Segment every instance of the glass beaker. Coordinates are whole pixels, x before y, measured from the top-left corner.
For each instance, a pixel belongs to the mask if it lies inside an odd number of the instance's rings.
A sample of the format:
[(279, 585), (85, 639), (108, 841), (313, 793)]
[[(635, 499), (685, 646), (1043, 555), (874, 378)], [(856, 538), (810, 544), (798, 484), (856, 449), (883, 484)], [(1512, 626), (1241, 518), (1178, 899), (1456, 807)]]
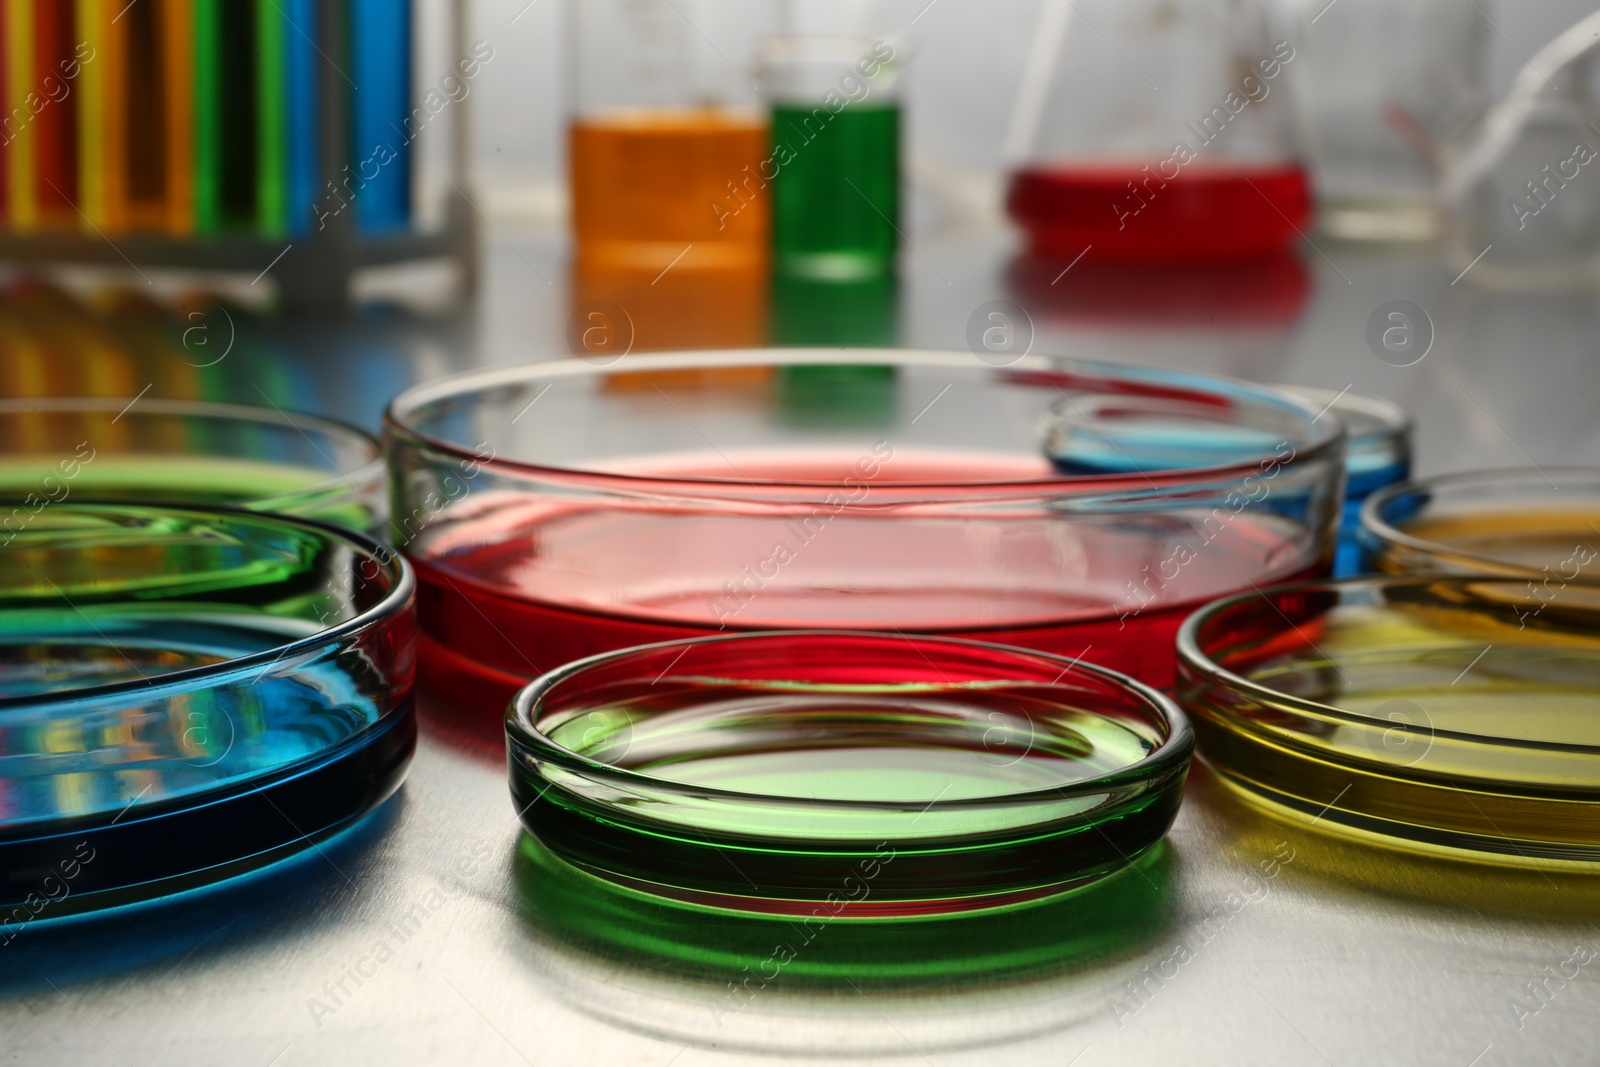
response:
[(1279, 253), (1294, 244), (1311, 210), (1307, 177), (1291, 143), (1291, 117), (1280, 77), (1298, 56), (1292, 43), (1272, 33), (1265, 0), (1045, 0), (1005, 146), (1013, 172), (1007, 205), (1012, 218), (1028, 232), (1034, 252), (1072, 256), (1086, 253), (1103, 262), (1225, 262)]
[(1589, 174), (1600, 155), (1600, 107), (1594, 87), (1594, 51), (1600, 44), (1600, 14), (1598, 10), (1563, 31), (1533, 55), (1514, 78), (1509, 94), (1486, 113), (1478, 129), (1443, 147), (1439, 193), (1450, 218), (1446, 252), (1452, 266), (1475, 284), (1514, 289), (1592, 288), (1600, 285), (1600, 198)]
[(761, 67), (771, 113), (771, 154), (762, 164), (761, 175), (771, 181), (774, 264), (778, 273), (799, 278), (845, 282), (892, 272), (898, 245), (901, 115), (898, 91), (899, 65), (906, 45), (891, 39), (873, 0), (785, 0), (784, 34), (767, 39), (762, 48)]
[(1456, 0), (1339, 0), (1289, 0), (1295, 21), (1295, 45), (1300, 53), (1289, 74), (1300, 139), (1316, 181), (1319, 229), (1334, 237), (1357, 240), (1431, 240), (1443, 230), (1434, 195), (1437, 146), (1458, 136), (1481, 116), (1487, 103), (1487, 43), (1494, 31), (1477, 5)]
[(582, 265), (647, 271), (762, 268), (767, 261), (768, 198), (756, 169), (767, 154), (767, 124), (754, 74), (757, 44), (777, 27), (776, 0), (583, 0), (569, 4), (571, 121), (569, 151), (573, 225), (577, 258)]

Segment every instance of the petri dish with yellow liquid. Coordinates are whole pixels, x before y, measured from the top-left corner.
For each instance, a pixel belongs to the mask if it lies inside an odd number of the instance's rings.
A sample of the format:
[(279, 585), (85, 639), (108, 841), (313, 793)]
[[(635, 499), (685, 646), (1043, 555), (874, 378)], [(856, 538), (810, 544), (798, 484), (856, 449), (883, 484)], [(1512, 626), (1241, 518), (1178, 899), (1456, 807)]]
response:
[(1547, 467), (1459, 473), (1395, 485), (1371, 496), (1362, 511), (1362, 538), (1373, 570), (1394, 574), (1421, 573), (1490, 574), (1532, 580), (1546, 599), (1568, 584), (1600, 582), (1600, 469)]
[(1229, 788), (1278, 815), (1343, 831), (1374, 844), (1499, 864), (1571, 867), (1600, 873), (1600, 589), (1575, 584), (1550, 601), (1536, 597), (1527, 581), (1489, 576), (1416, 576), (1276, 587), (1220, 601), (1193, 615), (1180, 631), (1178, 697), (1194, 721), (1199, 752)]

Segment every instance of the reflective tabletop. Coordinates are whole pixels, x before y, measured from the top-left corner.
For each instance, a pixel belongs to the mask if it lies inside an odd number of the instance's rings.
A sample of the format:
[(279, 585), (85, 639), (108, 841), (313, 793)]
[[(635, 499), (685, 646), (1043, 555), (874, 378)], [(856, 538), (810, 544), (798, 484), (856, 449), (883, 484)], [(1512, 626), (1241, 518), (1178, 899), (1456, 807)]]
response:
[[(1315, 825), (1277, 825), (1242, 807), (1199, 765), (1168, 843), (1111, 886), (1134, 916), (1115, 943), (1047, 968), (907, 988), (869, 973), (835, 986), (789, 980), (767, 953), (686, 974), (652, 956), (595, 951), (582, 922), (651, 922), (624, 912), (552, 913), (518, 827), (496, 738), (452, 729), (426, 708), (419, 753), (404, 789), (357, 828), (255, 876), (146, 905), (70, 920), (42, 912), (0, 948), (0, 1050), (15, 1063), (198, 1064), (227, 1063), (676, 1065), (811, 1061), (1040, 1064), (1061, 1067), (1160, 1062), (1494, 1065), (1595, 1063), (1600, 1023), (1600, 892), (1569, 876), (1456, 869), (1347, 846)], [(965, 351), (998, 309), (1036, 352), (1142, 362), (1362, 393), (1398, 401), (1417, 416), (1417, 471), (1600, 463), (1599, 300), (1587, 296), (1490, 294), (1453, 275), (1430, 249), (1317, 244), (1259, 275), (1214, 272), (1151, 279), (1025, 259), (997, 229), (920, 228), (897, 285), (867, 328), (900, 345)], [(184, 343), (211, 396), (330, 414), (374, 429), (386, 399), (409, 383), (457, 369), (565, 355), (574, 305), (626, 296), (569, 275), (562, 243), (547, 236), (485, 231), (482, 293), (469, 310), (443, 316), (385, 308), (334, 323), (249, 325), (220, 359), (229, 324), (208, 308)], [(741, 292), (701, 327), (734, 344), (756, 317), (805, 324), (785, 295)], [(660, 307), (629, 313), (640, 339), (688, 336), (652, 319)], [(155, 375), (135, 358), (116, 385), (131, 400)], [(180, 375), (150, 382), (150, 397), (181, 391)], [(1415, 331), (1385, 348), (1388, 328)], [(640, 942), (678, 931), (642, 928)]]

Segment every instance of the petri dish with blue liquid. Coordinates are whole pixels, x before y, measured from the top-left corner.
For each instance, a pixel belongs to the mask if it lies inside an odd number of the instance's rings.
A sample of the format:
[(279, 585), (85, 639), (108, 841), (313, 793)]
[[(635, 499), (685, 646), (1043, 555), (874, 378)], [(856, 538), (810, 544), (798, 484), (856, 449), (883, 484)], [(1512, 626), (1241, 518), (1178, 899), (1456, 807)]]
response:
[[(1056, 405), (1047, 432), (1047, 451), (1061, 473), (1085, 476), (1221, 466), (1257, 456), (1275, 456), (1285, 462), (1295, 454), (1294, 435), (1260, 419), (1242, 420), (1225, 397), (1107, 395), (1067, 395)], [(1333, 416), (1347, 428), (1346, 488), (1332, 573), (1336, 577), (1351, 577), (1367, 571), (1359, 538), (1361, 506), (1375, 492), (1410, 478), (1412, 419), (1402, 408), (1387, 401), (1342, 391), (1296, 386), (1276, 387), (1318, 410), (1317, 421)]]
[(368, 537), (330, 525), (233, 509), (68, 502), (50, 506), (11, 533), (0, 555), (0, 945), (9, 942), (29, 922), (169, 894), (253, 870), (350, 826), (399, 788), (416, 746), (412, 699), (414, 618), (412, 578), (407, 564)]

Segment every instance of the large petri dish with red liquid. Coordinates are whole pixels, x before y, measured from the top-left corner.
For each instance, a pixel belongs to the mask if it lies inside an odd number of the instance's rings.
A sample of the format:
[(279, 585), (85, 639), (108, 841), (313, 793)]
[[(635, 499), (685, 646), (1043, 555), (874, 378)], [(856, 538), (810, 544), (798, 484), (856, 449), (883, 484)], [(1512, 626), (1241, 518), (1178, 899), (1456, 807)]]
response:
[(396, 398), (385, 420), (394, 505), (392, 539), (412, 560), (419, 579), (420, 686), (449, 707), (496, 716), (523, 683), (568, 661), (630, 646), (713, 634), (782, 629), (833, 629), (948, 635), (1017, 645), (1104, 665), (1159, 687), (1173, 683), (1175, 633), (1186, 613), (1221, 596), (1276, 581), (1325, 573), (1332, 560), (1343, 492), (1344, 429), (1304, 401), (1270, 388), (1197, 374), (1028, 356), (1000, 368), (967, 353), (891, 350), (789, 349), (638, 355), (604, 368), (581, 360), (534, 363), (465, 374), (421, 385)]

